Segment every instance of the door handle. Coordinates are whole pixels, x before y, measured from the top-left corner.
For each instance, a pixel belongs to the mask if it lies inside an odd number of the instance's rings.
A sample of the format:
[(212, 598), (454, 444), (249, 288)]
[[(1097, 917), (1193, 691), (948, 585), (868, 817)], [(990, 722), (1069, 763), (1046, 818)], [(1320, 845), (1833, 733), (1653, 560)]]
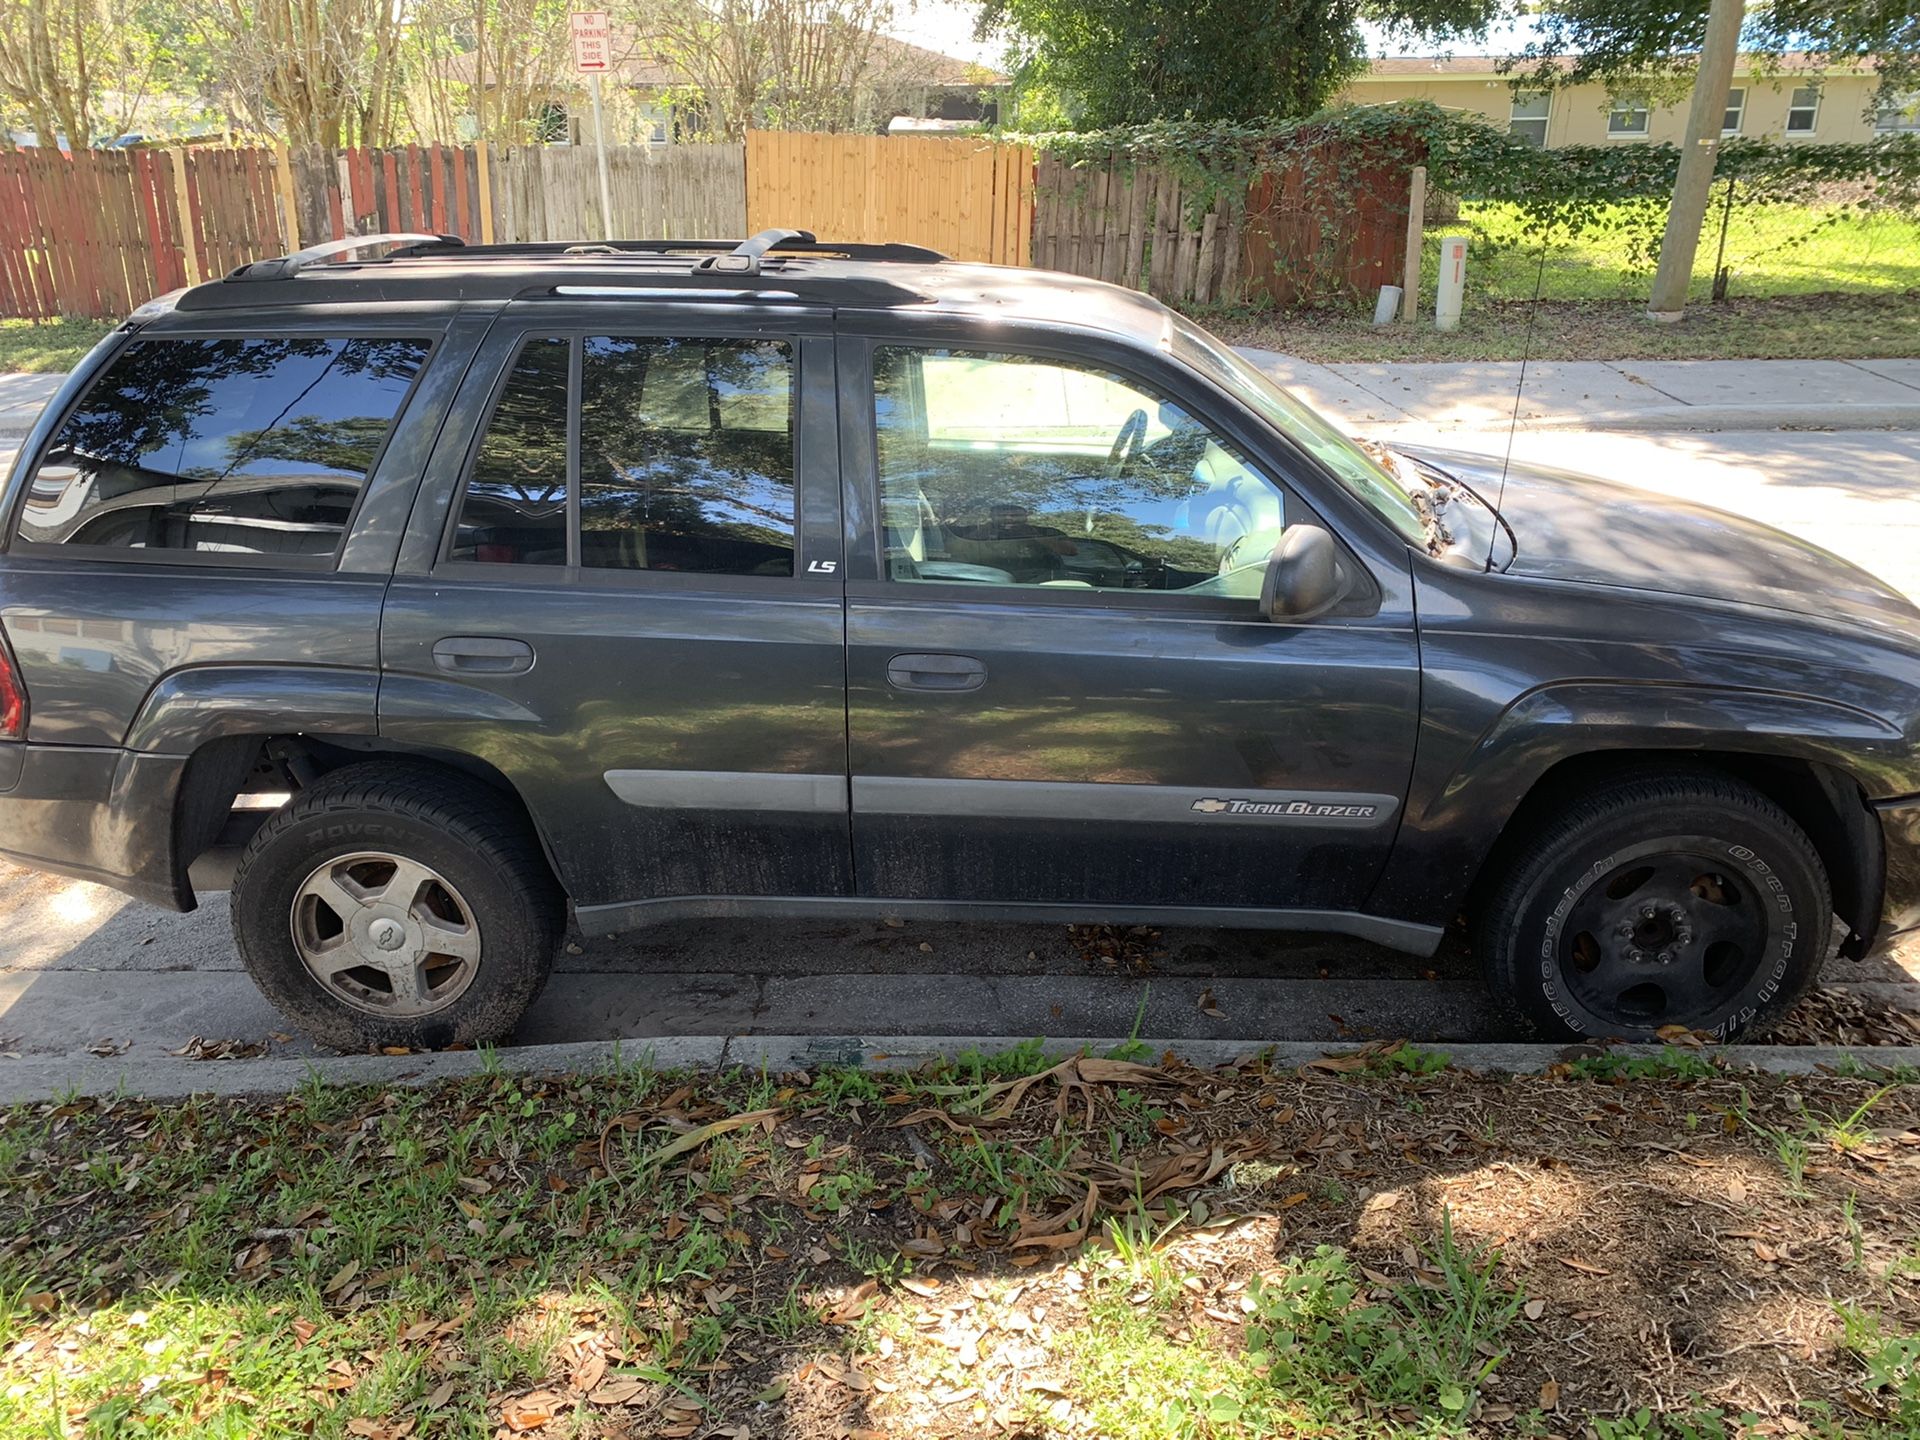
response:
[(894, 656), (887, 664), (888, 683), (897, 689), (962, 692), (976, 690), (983, 686), (987, 677), (986, 666), (977, 659), (965, 655), (911, 653)]
[(441, 639), (432, 646), (434, 664), (443, 671), (465, 674), (521, 674), (531, 670), (535, 659), (533, 647), (525, 642), (507, 638), (455, 636)]

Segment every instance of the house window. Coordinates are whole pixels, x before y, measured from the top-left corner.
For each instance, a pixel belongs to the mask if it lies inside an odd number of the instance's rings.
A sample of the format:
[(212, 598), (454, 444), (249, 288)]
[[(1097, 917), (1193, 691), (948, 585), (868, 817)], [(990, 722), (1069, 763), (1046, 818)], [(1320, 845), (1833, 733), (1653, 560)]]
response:
[(1645, 137), (1649, 132), (1650, 110), (1647, 101), (1642, 97), (1615, 99), (1608, 117), (1608, 134), (1610, 138), (1628, 138)]
[(1551, 106), (1551, 92), (1517, 93), (1512, 98), (1510, 113), (1510, 133), (1537, 149), (1545, 146)]
[(1723, 118), (1722, 135), (1727, 136), (1738, 135), (1742, 130), (1746, 92), (1743, 87), (1734, 87), (1729, 90)]
[(1920, 91), (1900, 97), (1892, 98), (1877, 109), (1874, 128), (1876, 133), (1885, 134), (1920, 133)]
[(1788, 134), (1812, 134), (1816, 128), (1820, 99), (1818, 87), (1803, 87), (1794, 89), (1791, 94), (1785, 129)]

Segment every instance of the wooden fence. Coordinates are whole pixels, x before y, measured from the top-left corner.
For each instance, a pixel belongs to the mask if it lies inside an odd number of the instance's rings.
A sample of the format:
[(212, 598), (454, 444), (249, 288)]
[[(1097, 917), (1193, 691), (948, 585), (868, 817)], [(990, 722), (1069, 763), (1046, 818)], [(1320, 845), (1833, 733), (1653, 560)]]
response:
[(1033, 156), (1030, 148), (967, 137), (883, 136), (754, 131), (748, 133), (745, 158), (747, 231), (779, 226), (809, 230), (823, 238), (901, 242), (928, 246), (956, 259), (1018, 265), (1032, 264)]
[(1166, 166), (1141, 165), (1118, 156), (1073, 167), (1053, 157), (1041, 157), (1036, 170), (1033, 264), (1145, 290), (1166, 301), (1199, 302), (1237, 300), (1242, 288), (1242, 234), (1245, 196), (1229, 191), (1207, 194)]
[[(1146, 290), (1167, 301), (1202, 303), (1268, 296), (1284, 304), (1336, 294), (1361, 295), (1398, 276), (1407, 179), (1397, 166), (1356, 172), (1335, 153), (1262, 174), (1250, 186), (1202, 187), (1172, 169), (1113, 156), (1074, 166), (1019, 146), (978, 139), (752, 132), (745, 145), (618, 147), (609, 154), (615, 238), (724, 238), (778, 225), (809, 229), (830, 240), (918, 242), (960, 259), (1053, 268)], [(492, 147), (483, 158), (474, 147), (411, 146), (298, 154), (266, 149), (0, 154), (0, 313), (16, 317), (120, 316), (154, 295), (316, 241), (379, 231), (428, 231), (504, 241), (603, 239), (595, 156), (590, 147)]]

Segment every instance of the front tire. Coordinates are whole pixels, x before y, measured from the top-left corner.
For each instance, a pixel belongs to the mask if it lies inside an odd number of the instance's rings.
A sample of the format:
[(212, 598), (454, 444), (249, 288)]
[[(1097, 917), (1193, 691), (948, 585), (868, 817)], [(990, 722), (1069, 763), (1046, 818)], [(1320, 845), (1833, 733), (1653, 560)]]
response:
[(1512, 844), (1475, 923), (1474, 942), (1496, 999), (1510, 1004), (1524, 1023), (1541, 1037), (1648, 1040), (1675, 1024), (1725, 1041), (1765, 1032), (1813, 986), (1828, 950), (1832, 908), (1828, 875), (1806, 834), (1772, 800), (1733, 778), (1702, 772), (1677, 772), (1622, 779), (1592, 791)]
[(343, 767), (301, 792), (266, 822), (247, 845), (234, 878), (231, 909), (235, 938), (248, 970), (267, 997), (313, 1040), (336, 1049), (431, 1048), (496, 1039), (508, 1034), (545, 984), (564, 924), (564, 901), (528, 824), (499, 793), (459, 775), (388, 761)]

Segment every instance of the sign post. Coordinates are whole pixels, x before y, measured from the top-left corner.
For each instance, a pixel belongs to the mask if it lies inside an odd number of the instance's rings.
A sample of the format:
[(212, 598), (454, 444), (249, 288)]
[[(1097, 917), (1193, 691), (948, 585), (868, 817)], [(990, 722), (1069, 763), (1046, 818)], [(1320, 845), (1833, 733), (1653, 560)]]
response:
[(606, 241), (614, 238), (611, 211), (611, 194), (605, 146), (601, 75), (612, 69), (610, 15), (605, 11), (570, 12), (570, 29), (576, 70), (589, 78), (593, 110), (603, 237)]

